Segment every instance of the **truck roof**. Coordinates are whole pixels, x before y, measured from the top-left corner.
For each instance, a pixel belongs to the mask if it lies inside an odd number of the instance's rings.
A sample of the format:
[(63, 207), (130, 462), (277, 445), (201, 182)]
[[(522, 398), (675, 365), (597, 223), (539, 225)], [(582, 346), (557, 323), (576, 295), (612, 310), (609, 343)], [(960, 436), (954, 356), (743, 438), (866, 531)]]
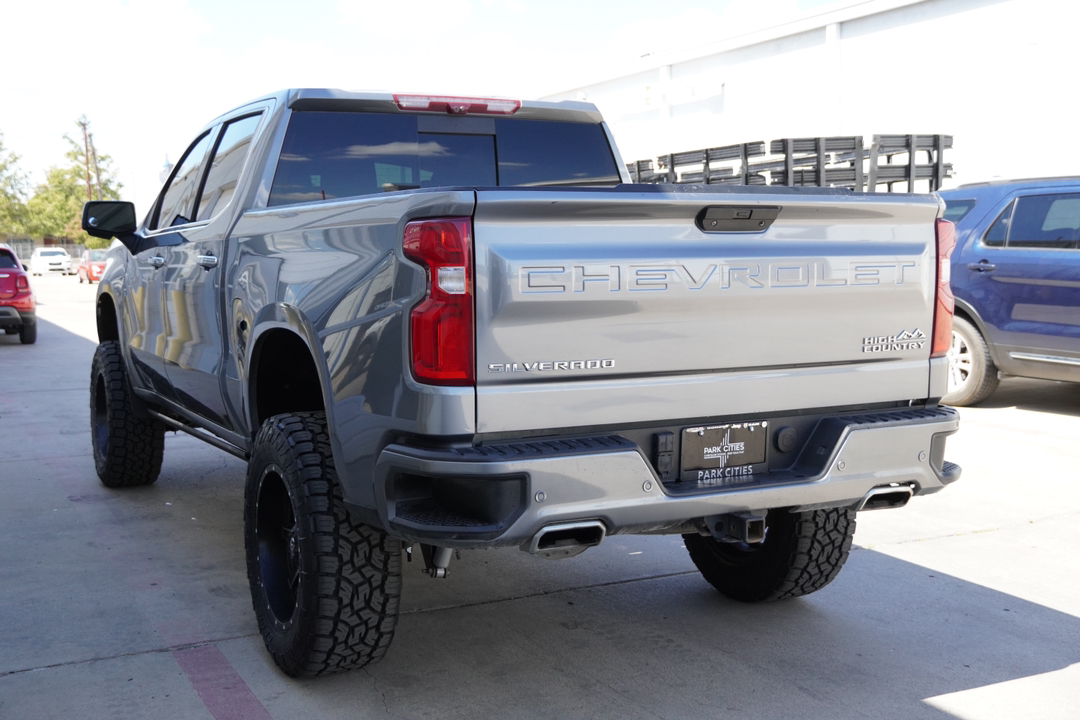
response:
[[(374, 112), (415, 114), (422, 111), (401, 109), (395, 99), (400, 93), (368, 91), (351, 91), (329, 88), (292, 88), (264, 95), (238, 107), (273, 98), (296, 110), (348, 110)], [(524, 119), (587, 123), (596, 124), (602, 122), (602, 116), (594, 104), (584, 102), (566, 101), (556, 102), (521, 100), (519, 109), (513, 113), (513, 117)], [(483, 100), (489, 98), (471, 97), (467, 99)], [(448, 114), (443, 111), (434, 114)], [(407, 95), (425, 95), (411, 93)]]

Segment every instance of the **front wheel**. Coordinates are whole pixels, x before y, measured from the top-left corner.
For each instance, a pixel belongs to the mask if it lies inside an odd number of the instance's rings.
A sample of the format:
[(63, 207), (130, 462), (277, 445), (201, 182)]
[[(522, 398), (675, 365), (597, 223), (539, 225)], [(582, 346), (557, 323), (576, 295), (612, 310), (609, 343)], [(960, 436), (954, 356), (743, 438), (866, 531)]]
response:
[(96, 469), (102, 483), (110, 488), (149, 485), (157, 479), (162, 465), (165, 427), (155, 419), (139, 417), (133, 406), (133, 395), (119, 343), (115, 341), (99, 343), (92, 362), (90, 404), (91, 438)]
[(962, 317), (953, 317), (952, 343), (948, 352), (948, 391), (941, 401), (950, 405), (963, 406), (975, 404), (987, 398), (997, 388), (999, 381), (996, 367), (984, 338), (974, 326)]
[(396, 624), (401, 586), (401, 546), (380, 529), (352, 521), (347, 514), (333, 462), (324, 412), (277, 415), (265, 421), (256, 438), (246, 480), (244, 530), (248, 574), (254, 610), (264, 642), (276, 664), (290, 676), (313, 676), (358, 668), (383, 657), (390, 645)]
[(837, 575), (848, 557), (855, 529), (855, 511), (840, 508), (795, 513), (782, 509), (770, 510), (766, 518), (765, 538), (761, 543), (751, 544), (721, 542), (712, 537), (695, 534), (684, 535), (685, 545), (693, 561), (705, 579), (723, 595), (744, 602), (763, 602), (797, 597), (817, 591), (829, 584)]

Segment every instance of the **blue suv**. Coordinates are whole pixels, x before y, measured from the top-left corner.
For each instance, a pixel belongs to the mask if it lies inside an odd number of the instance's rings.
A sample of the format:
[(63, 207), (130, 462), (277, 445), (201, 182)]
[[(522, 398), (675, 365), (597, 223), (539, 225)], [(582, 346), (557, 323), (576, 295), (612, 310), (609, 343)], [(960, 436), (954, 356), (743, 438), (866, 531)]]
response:
[(940, 192), (947, 206), (945, 217), (956, 223), (957, 244), (952, 256), (951, 281), (956, 300), (952, 347), (949, 354), (949, 390), (943, 401), (955, 405), (975, 404), (993, 393), (1002, 375), (1080, 382), (1080, 177), (978, 183)]

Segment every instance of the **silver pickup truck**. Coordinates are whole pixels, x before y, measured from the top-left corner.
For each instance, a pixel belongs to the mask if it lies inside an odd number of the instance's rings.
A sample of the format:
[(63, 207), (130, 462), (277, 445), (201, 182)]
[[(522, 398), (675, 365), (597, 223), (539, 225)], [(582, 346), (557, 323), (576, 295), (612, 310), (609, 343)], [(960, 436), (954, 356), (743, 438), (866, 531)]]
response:
[(944, 460), (945, 438), (957, 430), (958, 414), (937, 402), (946, 391), (952, 305), (947, 273), (954, 235), (936, 195), (853, 194), (843, 189), (631, 185), (608, 131), (591, 104), (292, 90), (251, 102), (210, 122), (191, 143), (141, 224), (129, 202), (87, 202), (82, 225), (91, 234), (117, 240), (95, 304), (100, 342), (92, 367), (91, 417), (97, 474), (109, 488), (154, 483), (160, 471), (165, 431), (184, 431), (249, 461), (245, 493), (245, 541), (254, 609), (269, 652), (286, 673), (305, 676), (357, 667), (384, 655), (395, 631), (403, 553), (419, 546), (428, 575), (443, 578), (457, 549), (513, 547), (547, 558), (569, 558), (619, 533), (681, 534), (694, 564), (722, 594), (751, 603), (818, 591), (835, 577), (848, 555), (858, 511), (901, 506), (959, 479), (960, 468)]

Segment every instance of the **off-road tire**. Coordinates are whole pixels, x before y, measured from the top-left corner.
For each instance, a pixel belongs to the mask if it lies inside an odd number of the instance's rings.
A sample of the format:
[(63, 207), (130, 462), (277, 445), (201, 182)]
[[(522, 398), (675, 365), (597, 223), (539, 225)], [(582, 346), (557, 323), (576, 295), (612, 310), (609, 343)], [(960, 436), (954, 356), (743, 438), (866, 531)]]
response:
[(266, 420), (257, 435), (248, 468), (245, 495), (244, 525), (247, 565), (253, 605), (262, 637), (275, 663), (289, 676), (314, 676), (359, 668), (384, 656), (392, 640), (397, 620), (401, 587), (401, 545), (379, 529), (352, 521), (346, 511), (332, 457), (325, 416), (321, 411), (278, 415)]
[(685, 545), (694, 563), (705, 579), (725, 596), (742, 602), (764, 602), (798, 597), (817, 591), (829, 584), (837, 575), (848, 557), (855, 528), (855, 512), (849, 509), (832, 509), (793, 513), (780, 508), (767, 513), (765, 541), (757, 544), (728, 543), (697, 534), (684, 535)]
[(949, 369), (949, 391), (941, 400), (948, 405), (964, 406), (975, 404), (985, 399), (996, 390), (999, 384), (998, 372), (985, 340), (974, 325), (962, 317), (953, 317), (952, 343), (948, 353)]
[(36, 343), (37, 335), (37, 326), (36, 322), (31, 324), (24, 324), (19, 327), (18, 332), (21, 344), (27, 345)]
[(102, 483), (111, 488), (151, 485), (159, 477), (163, 456), (165, 427), (160, 421), (139, 416), (133, 406), (133, 395), (119, 343), (114, 340), (99, 343), (92, 362), (90, 402), (91, 435), (96, 471)]

